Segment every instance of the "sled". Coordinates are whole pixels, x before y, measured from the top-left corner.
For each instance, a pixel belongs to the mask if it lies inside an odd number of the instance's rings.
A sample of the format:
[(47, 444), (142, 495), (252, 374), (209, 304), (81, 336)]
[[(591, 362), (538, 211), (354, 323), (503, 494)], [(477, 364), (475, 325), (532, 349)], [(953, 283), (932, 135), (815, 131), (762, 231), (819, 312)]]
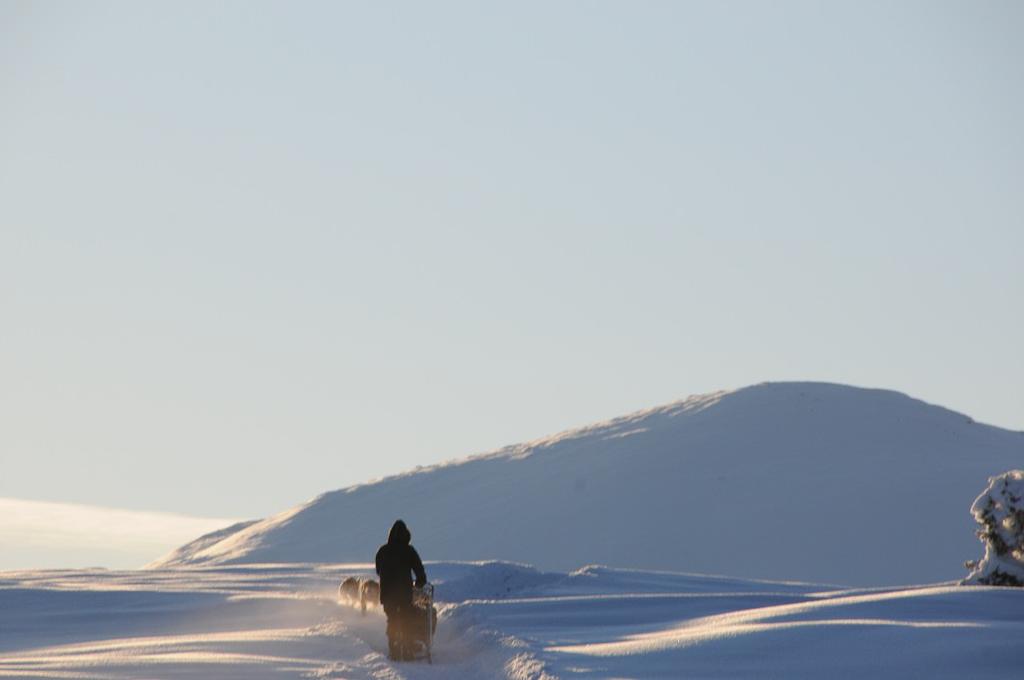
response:
[(437, 614), (434, 604), (434, 586), (428, 583), (421, 588), (414, 589), (413, 598), (413, 615), (409, 631), (412, 635), (410, 648), (413, 660), (426, 659), (427, 663), (432, 664), (432, 644), (437, 622)]

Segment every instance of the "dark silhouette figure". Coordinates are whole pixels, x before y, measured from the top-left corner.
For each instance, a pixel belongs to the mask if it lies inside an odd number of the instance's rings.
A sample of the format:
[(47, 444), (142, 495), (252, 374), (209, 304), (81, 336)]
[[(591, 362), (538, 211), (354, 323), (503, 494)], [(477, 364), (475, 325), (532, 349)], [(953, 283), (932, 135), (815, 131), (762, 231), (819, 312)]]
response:
[[(376, 571), (380, 580), (380, 601), (387, 617), (387, 631), (390, 658), (394, 660), (410, 660), (413, 654), (412, 646), (413, 616), (415, 612), (413, 601), (413, 587), (422, 588), (427, 582), (426, 575), (422, 562), (415, 548), (410, 544), (411, 534), (404, 522), (399, 518), (390, 529), (387, 543), (380, 547), (376, 555)], [(415, 585), (412, 577), (415, 573)]]

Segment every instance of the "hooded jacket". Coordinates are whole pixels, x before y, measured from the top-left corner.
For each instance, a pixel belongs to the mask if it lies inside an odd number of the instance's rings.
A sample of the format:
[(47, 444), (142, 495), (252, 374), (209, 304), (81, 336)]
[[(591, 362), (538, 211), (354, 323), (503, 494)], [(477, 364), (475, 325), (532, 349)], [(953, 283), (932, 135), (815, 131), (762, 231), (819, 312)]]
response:
[(426, 582), (426, 574), (421, 560), (415, 548), (410, 544), (411, 534), (402, 520), (397, 520), (390, 530), (387, 543), (379, 548), (376, 555), (376, 571), (380, 580), (380, 602), (385, 605), (397, 605), (411, 603), (413, 586), (412, 573), (416, 576), (415, 587), (422, 587)]

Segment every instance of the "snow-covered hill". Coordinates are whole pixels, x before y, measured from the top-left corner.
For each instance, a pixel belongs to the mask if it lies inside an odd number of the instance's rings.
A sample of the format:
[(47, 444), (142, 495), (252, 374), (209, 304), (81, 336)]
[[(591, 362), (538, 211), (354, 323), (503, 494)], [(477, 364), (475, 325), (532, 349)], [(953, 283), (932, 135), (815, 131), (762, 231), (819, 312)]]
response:
[(479, 456), (327, 493), (294, 509), (189, 543), (151, 566), (285, 562), (354, 562), (370, 560), (394, 518), (404, 517), (424, 558), (453, 560), (505, 559), (564, 571), (582, 563), (858, 585), (886, 585), (947, 580), (964, 576), (963, 561), (981, 555), (969, 506), (992, 475), (1024, 466), (1024, 434), (977, 423), (967, 416), (893, 392), (822, 383), (772, 383), (696, 397)]

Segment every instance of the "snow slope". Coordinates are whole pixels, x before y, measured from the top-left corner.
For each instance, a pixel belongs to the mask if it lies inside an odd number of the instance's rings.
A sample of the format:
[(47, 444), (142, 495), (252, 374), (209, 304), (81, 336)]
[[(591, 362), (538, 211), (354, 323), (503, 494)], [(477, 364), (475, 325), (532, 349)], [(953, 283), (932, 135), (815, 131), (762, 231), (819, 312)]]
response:
[(428, 573), (442, 601), (433, 665), (387, 662), (383, 616), (374, 609), (364, 616), (334, 600), (338, 582), (347, 575), (368, 573), (369, 565), (255, 565), (119, 572), (101, 570), (0, 572), (0, 677), (101, 679), (136, 678), (286, 678), (409, 679), (510, 678), (518, 680), (561, 678), (762, 678), (932, 678), (1017, 677), (1020, 645), (1024, 635), (1024, 589), (940, 585), (895, 589), (834, 590), (810, 584), (752, 581), (687, 574), (589, 567), (570, 573), (551, 573), (509, 563), (427, 563)]
[(1024, 465), (1024, 434), (977, 423), (966, 416), (893, 392), (822, 383), (772, 383), (696, 397), (479, 456), (328, 493), (284, 513), (185, 545), (153, 566), (279, 562), (348, 562), (370, 560), (394, 518), (406, 518), (422, 555), (462, 560), (499, 559), (530, 562), (546, 569), (568, 569), (588, 561), (616, 566), (705, 572), (755, 578), (794, 579), (855, 585), (891, 585), (956, 579), (964, 575), (963, 561), (981, 556), (969, 507), (990, 476)]

